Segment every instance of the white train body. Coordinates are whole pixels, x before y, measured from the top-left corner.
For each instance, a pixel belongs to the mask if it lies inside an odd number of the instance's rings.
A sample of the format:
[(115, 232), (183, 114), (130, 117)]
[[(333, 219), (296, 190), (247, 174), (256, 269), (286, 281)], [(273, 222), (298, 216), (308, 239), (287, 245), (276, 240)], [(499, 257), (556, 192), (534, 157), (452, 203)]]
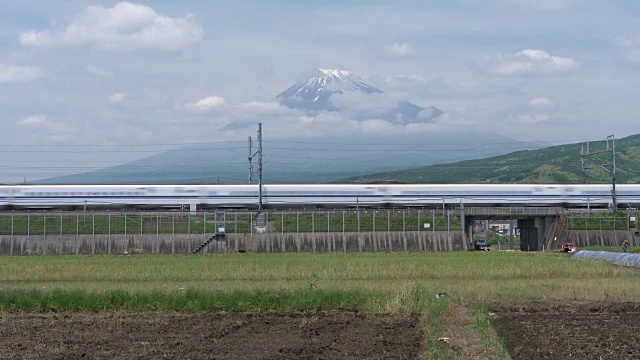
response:
[[(612, 185), (492, 184), (281, 184), (263, 185), (263, 204), (268, 207), (323, 206), (327, 207), (364, 206), (427, 206), (458, 205), (529, 206), (606, 207), (612, 203)], [(188, 206), (192, 209), (203, 207), (256, 207), (259, 200), (259, 190), (257, 185), (10, 185), (0, 187), (0, 208), (101, 207), (167, 207)], [(640, 206), (640, 185), (622, 184), (616, 187), (617, 203), (630, 206)]]

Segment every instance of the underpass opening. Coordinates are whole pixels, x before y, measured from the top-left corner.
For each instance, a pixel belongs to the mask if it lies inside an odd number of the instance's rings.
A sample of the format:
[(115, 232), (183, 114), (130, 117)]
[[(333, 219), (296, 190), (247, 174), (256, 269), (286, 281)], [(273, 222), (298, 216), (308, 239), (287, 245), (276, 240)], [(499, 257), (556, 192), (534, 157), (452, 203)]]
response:
[[(500, 250), (506, 249), (526, 251), (541, 251), (549, 247), (548, 243), (552, 240), (558, 241), (557, 225), (563, 213), (563, 208), (547, 207), (470, 207), (464, 209), (464, 228), (471, 248), (475, 248), (477, 240), (487, 239), (487, 235), (479, 239), (477, 235), (483, 236), (482, 233), (498, 237), (497, 243)], [(515, 242), (519, 236), (519, 247)]]

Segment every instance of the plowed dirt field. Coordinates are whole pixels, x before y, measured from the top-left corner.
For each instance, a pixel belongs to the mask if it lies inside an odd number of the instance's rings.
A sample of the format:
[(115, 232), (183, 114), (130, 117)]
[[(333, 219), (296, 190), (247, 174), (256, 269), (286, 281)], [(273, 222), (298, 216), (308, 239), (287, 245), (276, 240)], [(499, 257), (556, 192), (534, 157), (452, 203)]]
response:
[(492, 322), (498, 334), (505, 340), (507, 348), (513, 360), (526, 359), (602, 359), (640, 359), (640, 338), (639, 334), (640, 314), (640, 303), (622, 302), (531, 302), (518, 304), (510, 303), (495, 304), (491, 310), (494, 314)]
[(259, 359), (419, 359), (422, 352), (423, 333), (420, 318), (416, 315), (380, 315), (345, 312), (275, 313), (172, 313), (148, 312), (99, 312), (95, 313), (77, 312), (49, 313), (23, 312), (2, 312), (0, 316), (0, 358), (7, 359)]

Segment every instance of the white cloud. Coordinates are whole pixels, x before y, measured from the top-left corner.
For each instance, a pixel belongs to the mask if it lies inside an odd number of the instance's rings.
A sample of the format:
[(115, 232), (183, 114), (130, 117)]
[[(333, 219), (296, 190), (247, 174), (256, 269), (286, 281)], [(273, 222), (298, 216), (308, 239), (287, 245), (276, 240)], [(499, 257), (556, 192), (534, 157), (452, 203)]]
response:
[(20, 34), (20, 43), (25, 46), (37, 47), (56, 46), (69, 46), (73, 47), (90, 46), (107, 50), (120, 50), (151, 49), (172, 51), (185, 49), (199, 43), (203, 36), (203, 31), (199, 24), (190, 15), (182, 18), (173, 18), (159, 14), (149, 6), (124, 1), (120, 2), (109, 8), (98, 6), (90, 6), (75, 16), (65, 28), (38, 31), (34, 30)]
[(385, 47), (385, 51), (388, 56), (397, 57), (403, 57), (407, 56), (412, 55), (416, 52), (415, 51), (408, 43), (401, 42), (403, 43), (395, 43), (390, 46)]
[(195, 113), (204, 113), (209, 112), (225, 104), (226, 102), (224, 98), (216, 95), (217, 96), (211, 96), (204, 98), (192, 103), (186, 103), (184, 109), (187, 111)]
[(579, 70), (582, 66), (572, 58), (555, 56), (543, 50), (531, 49), (526, 49), (513, 54), (499, 54), (491, 61), (490, 70), (492, 74), (504, 76), (528, 76), (537, 75), (544, 76), (561, 75)]
[(623, 59), (628, 62), (634, 64), (640, 65), (640, 37), (633, 38), (631, 37), (621, 37), (613, 40), (614, 45), (619, 51)]
[(25, 127), (42, 127), (42, 126), (47, 124), (48, 120), (46, 116), (42, 115), (33, 115), (28, 117), (24, 118), (18, 122), (21, 125)]
[(507, 0), (510, 2), (518, 5), (540, 10), (552, 11), (555, 10), (562, 10), (576, 7), (580, 4), (580, 0)]
[(240, 115), (264, 115), (275, 116), (289, 114), (295, 114), (300, 112), (291, 109), (276, 102), (267, 102), (253, 101), (251, 102), (243, 103), (236, 107), (236, 112)]
[(53, 141), (60, 142), (68, 140), (74, 134), (78, 132), (78, 129), (72, 125), (68, 123), (60, 121), (56, 121), (49, 119), (47, 116), (40, 114), (29, 116), (18, 121), (18, 125), (24, 128), (36, 131), (41, 131), (47, 133)]
[(432, 80), (416, 74), (399, 74), (386, 77), (385, 82), (387, 86), (394, 87), (404, 88), (421, 87)]
[(536, 97), (528, 101), (528, 103), (522, 103), (509, 109), (505, 109), (504, 113), (510, 122), (525, 125), (533, 125), (563, 122), (571, 117), (560, 111), (558, 105), (547, 97)]
[(528, 114), (523, 114), (515, 115), (510, 118), (513, 122), (516, 122), (521, 124), (536, 125), (548, 122), (553, 119), (553, 115), (546, 113), (532, 113)]
[(417, 96), (422, 96), (430, 99), (435, 98), (448, 98), (453, 99), (457, 98), (484, 97), (497, 94), (514, 95), (512, 89), (502, 87), (485, 82), (463, 81), (452, 81), (441, 78), (430, 78), (417, 74), (399, 74), (384, 78), (385, 89), (391, 93), (406, 97)]
[(96, 76), (103, 78), (109, 78), (113, 76), (113, 73), (109, 70), (98, 67), (90, 66), (86, 66), (84, 70)]
[(109, 102), (112, 104), (119, 104), (123, 102), (125, 98), (125, 94), (121, 93), (116, 93), (109, 97)]
[(539, 97), (537, 98), (532, 99), (528, 102), (529, 107), (539, 109), (543, 108), (547, 108), (555, 106), (555, 103), (549, 99), (545, 97)]
[(369, 114), (379, 114), (384, 113), (397, 105), (400, 99), (396, 99), (385, 93), (379, 94), (369, 94), (354, 92), (346, 92), (342, 94), (333, 94), (329, 99), (332, 105), (340, 109), (340, 112), (349, 117), (356, 118), (364, 113)]
[(418, 118), (433, 121), (435, 122), (435, 120), (438, 116), (442, 115), (441, 113), (437, 113), (435, 109), (431, 107), (427, 107), (429, 108), (425, 108), (419, 112), (418, 117)]
[(18, 83), (34, 81), (44, 76), (44, 72), (42, 69), (37, 67), (21, 66), (0, 63), (0, 84)]

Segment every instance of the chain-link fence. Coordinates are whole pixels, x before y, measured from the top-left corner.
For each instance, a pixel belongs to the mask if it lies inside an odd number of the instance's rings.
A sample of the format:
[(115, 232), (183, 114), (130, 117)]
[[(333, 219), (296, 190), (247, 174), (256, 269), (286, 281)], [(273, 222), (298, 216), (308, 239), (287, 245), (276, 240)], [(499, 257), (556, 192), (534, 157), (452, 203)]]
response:
[(230, 234), (252, 234), (255, 230), (257, 216), (263, 216), (266, 224), (261, 231), (280, 233), (316, 233), (365, 232), (369, 233), (388, 232), (460, 231), (462, 227), (458, 213), (450, 210), (414, 209), (365, 209), (311, 210), (265, 210), (260, 213), (241, 211), (209, 211), (193, 213), (187, 212), (159, 212), (47, 211), (11, 212), (0, 213), (0, 235), (25, 236), (48, 236), (91, 235), (143, 235), (212, 234), (218, 232)]
[(637, 210), (620, 213), (592, 214), (573, 214), (568, 216), (567, 219), (569, 230), (632, 230), (638, 228), (637, 215)]
[(497, 250), (505, 251), (506, 250), (520, 250), (521, 246), (521, 240), (519, 236), (515, 236), (510, 239), (507, 235), (495, 241), (495, 244), (491, 246), (494, 247), (496, 251)]

